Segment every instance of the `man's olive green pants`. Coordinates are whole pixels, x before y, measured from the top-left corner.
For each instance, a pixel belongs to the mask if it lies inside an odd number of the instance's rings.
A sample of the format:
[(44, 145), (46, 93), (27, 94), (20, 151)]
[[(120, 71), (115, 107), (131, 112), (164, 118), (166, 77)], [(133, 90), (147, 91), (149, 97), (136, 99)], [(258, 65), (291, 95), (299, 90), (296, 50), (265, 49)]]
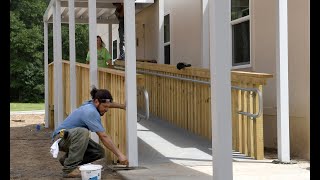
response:
[(104, 148), (90, 138), (88, 129), (79, 127), (78, 128), (68, 129), (68, 134), (67, 138), (61, 138), (60, 142), (59, 143), (59, 150), (67, 153), (59, 159), (60, 163), (64, 166), (63, 168), (63, 172), (65, 173), (69, 173), (79, 166), (80, 165), (89, 163), (102, 158), (105, 156), (105, 152)]

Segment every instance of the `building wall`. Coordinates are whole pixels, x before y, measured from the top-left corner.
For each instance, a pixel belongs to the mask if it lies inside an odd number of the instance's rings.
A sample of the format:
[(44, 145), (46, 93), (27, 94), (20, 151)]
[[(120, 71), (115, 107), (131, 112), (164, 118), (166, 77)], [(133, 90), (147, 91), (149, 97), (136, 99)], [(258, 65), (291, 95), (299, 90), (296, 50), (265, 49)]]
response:
[(202, 13), (201, 8), (201, 0), (164, 0), (164, 14), (170, 13), (171, 31), (170, 35), (171, 59), (171, 64), (175, 65), (179, 62), (184, 62), (189, 63), (193, 66), (201, 67), (202, 63), (201, 56), (202, 58), (201, 44), (202, 32), (201, 17)]
[[(170, 14), (170, 37), (171, 59), (171, 64), (174, 65), (181, 61), (192, 64), (192, 66), (201, 67), (201, 27), (201, 0), (164, 0), (164, 14)], [(137, 44), (137, 59), (153, 59), (157, 60), (158, 46), (158, 1), (156, 0), (154, 4), (148, 7), (136, 15), (136, 31), (138, 43)]]
[[(310, 66), (309, 44), (310, 40), (309, 35), (310, 26), (309, 19), (309, 1), (291, 0), (288, 3), (288, 30), (289, 76), (289, 102), (290, 124), (290, 150), (292, 156), (297, 156), (308, 159), (310, 158), (310, 110), (310, 84), (309, 80)], [(276, 0), (267, 1), (261, 0), (254, 0), (252, 6), (252, 16), (251, 23), (253, 23), (253, 34), (252, 39), (253, 47), (254, 71), (273, 74), (274, 78), (270, 79), (264, 89), (264, 138), (266, 147), (277, 147), (277, 111), (276, 72)]]
[(156, 1), (156, 2), (137, 14), (136, 17), (136, 36), (137, 42), (136, 51), (137, 59), (157, 60), (158, 46), (158, 13), (157, 15), (158, 7), (158, 1)]

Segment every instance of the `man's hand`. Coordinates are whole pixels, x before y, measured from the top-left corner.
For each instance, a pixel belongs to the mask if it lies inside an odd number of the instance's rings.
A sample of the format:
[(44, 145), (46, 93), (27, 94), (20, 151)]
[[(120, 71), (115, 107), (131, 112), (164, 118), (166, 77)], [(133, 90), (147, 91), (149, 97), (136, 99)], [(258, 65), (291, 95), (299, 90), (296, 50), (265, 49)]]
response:
[(114, 102), (110, 104), (109, 108), (118, 108), (126, 110), (126, 105), (125, 104), (121, 104)]
[(118, 157), (120, 164), (128, 166), (128, 162), (127, 158), (116, 146), (113, 142), (110, 136), (109, 136), (104, 132), (97, 132), (97, 134), (104, 145), (106, 147), (110, 150)]

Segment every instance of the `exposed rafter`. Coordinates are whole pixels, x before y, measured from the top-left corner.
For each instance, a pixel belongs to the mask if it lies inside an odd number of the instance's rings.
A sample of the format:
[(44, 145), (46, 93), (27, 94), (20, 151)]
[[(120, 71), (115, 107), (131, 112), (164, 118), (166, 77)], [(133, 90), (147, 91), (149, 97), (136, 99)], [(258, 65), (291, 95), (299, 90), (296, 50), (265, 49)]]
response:
[(76, 13), (75, 17), (76, 19), (83, 15), (88, 9), (86, 8), (80, 8), (80, 10)]
[(98, 18), (104, 14), (107, 10), (108, 9), (102, 9), (97, 13), (96, 17)]
[[(96, 0), (97, 18), (97, 23), (102, 23), (106, 22), (116, 24), (119, 22), (114, 22), (113, 18), (116, 18), (112, 16), (114, 12), (115, 8), (112, 4), (113, 3), (121, 2), (120, 3), (124, 2), (124, 0)], [(88, 0), (75, 0), (75, 4), (74, 5), (75, 9), (75, 13), (76, 23), (87, 23), (88, 15)], [(68, 21), (64, 21), (69, 18), (69, 9), (68, 0), (60, 0), (61, 8), (61, 15), (63, 23), (68, 23)], [(154, 3), (154, 0), (135, 0), (135, 9), (136, 13), (138, 13), (143, 9)], [(43, 21), (48, 21), (49, 23), (52, 22), (52, 17), (53, 13), (52, 10), (56, 0), (51, 0), (49, 4), (43, 17)], [(106, 19), (112, 19), (110, 20), (106, 21), (108, 20)]]

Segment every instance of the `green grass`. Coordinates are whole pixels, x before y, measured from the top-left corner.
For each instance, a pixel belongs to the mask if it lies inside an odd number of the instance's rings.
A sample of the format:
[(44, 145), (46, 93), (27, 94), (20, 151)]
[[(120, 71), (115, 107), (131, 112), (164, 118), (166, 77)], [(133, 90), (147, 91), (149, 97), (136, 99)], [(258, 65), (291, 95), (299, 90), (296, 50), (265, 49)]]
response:
[(10, 111), (24, 111), (39, 110), (44, 110), (44, 103), (10, 103)]

